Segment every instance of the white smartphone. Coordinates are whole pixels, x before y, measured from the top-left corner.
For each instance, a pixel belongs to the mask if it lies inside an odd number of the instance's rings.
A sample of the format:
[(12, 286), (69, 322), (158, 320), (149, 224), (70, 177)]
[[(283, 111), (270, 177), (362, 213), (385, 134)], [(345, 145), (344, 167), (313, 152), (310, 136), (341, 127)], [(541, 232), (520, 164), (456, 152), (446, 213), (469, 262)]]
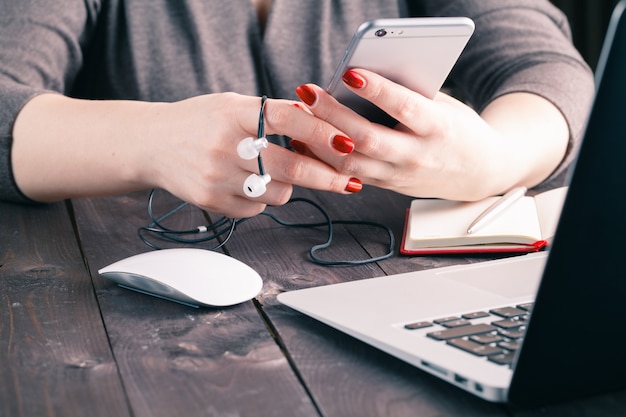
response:
[(357, 29), (326, 90), (339, 101), (372, 121), (390, 126), (395, 124), (395, 120), (371, 103), (361, 98), (346, 88), (341, 79), (344, 72), (351, 68), (362, 68), (370, 70), (429, 98), (433, 98), (442, 86), (474, 31), (474, 24), (471, 19), (463, 17), (421, 17), (372, 20), (364, 23)]

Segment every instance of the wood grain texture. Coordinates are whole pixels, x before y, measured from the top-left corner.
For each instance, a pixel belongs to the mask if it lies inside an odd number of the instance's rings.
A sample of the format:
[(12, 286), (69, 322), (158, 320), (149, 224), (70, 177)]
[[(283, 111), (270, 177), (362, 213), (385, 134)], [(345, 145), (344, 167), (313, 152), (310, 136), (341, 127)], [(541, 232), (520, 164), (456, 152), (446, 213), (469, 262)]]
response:
[[(460, 391), (384, 353), (279, 304), (275, 297), (279, 292), (385, 275), (386, 269), (403, 272), (424, 267), (415, 266), (412, 259), (398, 257), (375, 264), (352, 267), (325, 267), (314, 264), (307, 258), (305, 249), (312, 245), (314, 232), (268, 226), (263, 231), (249, 237), (246, 246), (251, 243), (261, 248), (273, 240), (282, 240), (281, 251), (266, 252), (263, 259), (255, 260), (255, 268), (262, 268), (265, 281), (265, 291), (260, 301), (265, 315), (284, 346), (290, 360), (324, 416), (463, 416), (504, 415), (504, 409), (500, 406), (484, 402)], [(389, 225), (397, 233), (402, 227), (402, 221), (396, 218), (397, 213), (403, 213), (407, 199), (391, 193), (365, 193), (361, 195), (341, 196), (297, 190), (298, 195), (312, 198), (323, 206), (334, 219), (377, 221)], [(337, 227), (332, 256), (360, 258), (380, 254), (385, 238), (379, 235), (371, 236), (366, 226)], [(246, 256), (245, 249), (235, 240), (228, 250), (236, 257)], [(292, 216), (308, 216), (304, 213), (291, 213)], [(292, 241), (294, 233), (300, 236), (296, 241)], [(445, 264), (447, 260), (441, 260), (436, 266)], [(456, 258), (448, 262), (464, 262)], [(296, 253), (288, 257), (294, 248)]]
[[(47, 206), (31, 207), (0, 204), (0, 376), (0, 416), (130, 416), (125, 395), (109, 345), (89, 276), (82, 259), (65, 205), (61, 203)], [(107, 404), (107, 408), (93, 407), (94, 404)]]
[[(620, 416), (626, 412), (626, 392), (620, 392), (532, 409), (522, 409), (483, 401), (327, 326), (278, 304), (269, 294), (264, 300), (264, 311), (270, 320), (302, 378), (324, 415), (353, 416), (497, 416), (566, 416), (585, 415)], [(317, 194), (332, 218), (347, 218), (373, 221), (388, 224), (399, 237), (404, 223), (401, 216), (410, 203), (410, 198), (379, 189), (366, 188), (362, 194), (349, 196), (350, 204), (344, 197), (321, 193)], [(385, 275), (465, 263), (472, 263), (505, 256), (480, 254), (472, 256), (409, 257), (399, 256), (379, 263)], [(319, 285), (321, 283), (306, 275), (297, 280), (279, 280), (274, 286), (276, 291)], [(369, 277), (367, 271), (344, 268), (348, 276), (339, 280), (361, 279)], [(355, 232), (360, 245), (365, 248), (376, 244), (376, 238)]]
[[(205, 308), (196, 309), (123, 289), (98, 276), (97, 269), (119, 259), (150, 250), (137, 237), (136, 228), (147, 223), (145, 195), (137, 194), (131, 196), (75, 201), (76, 217), (85, 254), (90, 263), (104, 320), (110, 336), (112, 347), (134, 416), (200, 415), (205, 416), (309, 416), (318, 414), (259, 315), (252, 301), (228, 308), (218, 309)], [(188, 228), (203, 224), (204, 218), (196, 209), (173, 217), (171, 227)], [(215, 243), (206, 243), (208, 248)]]
[[(326, 240), (326, 228), (288, 228), (263, 215), (241, 223), (222, 251), (254, 267), (264, 279), (264, 287), (255, 300), (224, 309), (192, 308), (123, 289), (98, 275), (98, 269), (120, 259), (151, 250), (137, 236), (137, 227), (148, 224), (146, 192), (126, 196), (75, 200), (68, 211), (63, 204), (35, 207), (0, 205), (0, 397), (0, 416), (78, 415), (153, 416), (191, 415), (212, 416), (524, 416), (623, 415), (626, 408), (626, 391), (528, 410), (487, 403), (376, 349), (277, 303), (276, 295), (284, 291), (448, 265), (483, 261), (490, 257), (397, 257), (377, 263), (350, 267), (327, 267), (314, 264), (308, 257), (309, 248)], [(367, 187), (358, 195), (345, 196), (295, 189), (295, 195), (310, 198), (323, 206), (333, 219), (377, 221), (391, 226), (399, 237), (410, 198)], [(333, 246), (323, 256), (339, 259), (358, 259), (381, 253), (386, 238), (361, 226), (336, 226)], [(313, 222), (321, 219), (311, 206), (296, 204), (269, 209), (283, 220)], [(195, 208), (187, 208), (168, 220), (168, 226), (187, 229), (207, 222), (207, 216)], [(156, 210), (162, 214), (180, 202), (164, 194), (155, 203)], [(71, 213), (77, 223), (77, 234), (72, 230)], [(194, 246), (211, 248), (214, 241)], [(158, 242), (170, 248), (182, 245)]]

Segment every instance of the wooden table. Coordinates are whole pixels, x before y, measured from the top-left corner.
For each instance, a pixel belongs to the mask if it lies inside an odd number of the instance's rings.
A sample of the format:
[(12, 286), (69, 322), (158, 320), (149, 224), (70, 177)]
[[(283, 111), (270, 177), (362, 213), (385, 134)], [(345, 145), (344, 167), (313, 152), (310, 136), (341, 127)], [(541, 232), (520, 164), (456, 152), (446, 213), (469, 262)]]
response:
[[(261, 215), (239, 226), (223, 251), (255, 268), (265, 280), (262, 293), (252, 301), (224, 309), (196, 309), (126, 290), (99, 276), (96, 270), (117, 260), (150, 250), (137, 236), (137, 228), (148, 223), (145, 192), (127, 196), (87, 199), (41, 206), (25, 206), (0, 203), (0, 417), (30, 416), (281, 416), (507, 416), (626, 415), (626, 391), (530, 410), (522, 410), (485, 402), (354, 339), (279, 304), (275, 295), (287, 290), (486, 259), (479, 257), (398, 257), (373, 264), (350, 267), (322, 267), (308, 260), (308, 248), (325, 240), (325, 230), (286, 228)], [(399, 238), (409, 198), (367, 187), (362, 193), (345, 197), (296, 189), (296, 195), (314, 199), (328, 209), (333, 219), (372, 220), (389, 225)], [(338, 227), (331, 255), (345, 259), (384, 253), (385, 236), (363, 227)], [(206, 221), (198, 210), (190, 209), (175, 215), (178, 227), (193, 227)], [(293, 220), (310, 217), (311, 210), (303, 206), (291, 205), (276, 209), (276, 213)], [(161, 208), (174, 206), (175, 201), (163, 195), (158, 199)]]

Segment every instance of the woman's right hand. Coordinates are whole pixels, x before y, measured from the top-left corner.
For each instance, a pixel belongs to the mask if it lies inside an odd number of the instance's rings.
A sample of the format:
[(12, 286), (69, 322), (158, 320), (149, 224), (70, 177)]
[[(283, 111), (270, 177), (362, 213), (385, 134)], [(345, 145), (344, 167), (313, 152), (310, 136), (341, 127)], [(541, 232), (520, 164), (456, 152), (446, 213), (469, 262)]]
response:
[[(243, 160), (237, 153), (237, 144), (246, 137), (256, 137), (261, 98), (230, 93), (222, 93), (199, 96), (174, 103), (153, 103), (126, 101), (91, 101), (71, 99), (60, 95), (46, 94), (35, 97), (24, 107), (15, 124), (12, 154), (14, 174), (19, 187), (30, 198), (40, 201), (54, 201), (66, 198), (124, 193), (142, 189), (161, 188), (192, 204), (206, 210), (237, 218), (253, 216), (263, 211), (266, 205), (282, 205), (291, 197), (292, 185), (343, 193), (360, 191), (360, 181), (337, 171), (326, 163), (272, 144), (262, 152), (265, 169), (272, 179), (263, 195), (252, 199), (244, 194), (243, 183), (251, 173), (258, 173), (257, 159)], [(265, 134), (281, 134), (304, 142), (314, 136), (319, 143), (327, 143), (328, 152), (340, 156), (346, 154), (344, 148), (337, 149), (332, 143), (349, 141), (333, 126), (315, 117), (292, 101), (268, 99), (265, 108)]]
[[(272, 178), (265, 193), (257, 198), (246, 197), (243, 190), (244, 181), (251, 173), (259, 174), (257, 159), (245, 160), (238, 155), (236, 149), (240, 141), (247, 137), (256, 138), (261, 98), (225, 93), (197, 97), (172, 104), (155, 105), (151, 111), (156, 112), (158, 122), (150, 127), (154, 140), (149, 153), (154, 160), (147, 165), (146, 180), (153, 177), (157, 186), (168, 190), (184, 200), (210, 211), (223, 213), (235, 217), (248, 217), (263, 211), (266, 205), (281, 205), (287, 202), (292, 192), (292, 183), (304, 187), (345, 193), (351, 177), (339, 174), (334, 168), (318, 160), (298, 154), (273, 144), (261, 151), (265, 170)], [(338, 133), (337, 129), (305, 112), (291, 101), (268, 99), (265, 105), (265, 133), (286, 135), (292, 138), (305, 140), (313, 132), (319, 136), (331, 137)]]

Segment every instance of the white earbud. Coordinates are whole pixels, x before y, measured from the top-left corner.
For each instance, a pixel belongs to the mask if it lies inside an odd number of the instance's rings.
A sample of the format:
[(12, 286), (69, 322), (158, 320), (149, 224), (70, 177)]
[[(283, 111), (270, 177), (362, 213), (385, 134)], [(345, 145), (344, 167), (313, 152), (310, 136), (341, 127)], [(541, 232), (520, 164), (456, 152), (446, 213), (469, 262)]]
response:
[(250, 174), (244, 182), (243, 186), (243, 190), (245, 194), (249, 197), (258, 197), (262, 195), (266, 192), (266, 185), (272, 180), (269, 174), (260, 175), (256, 174)]
[(242, 159), (249, 160), (257, 157), (262, 149), (268, 148), (268, 140), (264, 137), (259, 138), (247, 137), (239, 142), (237, 149), (237, 153)]

